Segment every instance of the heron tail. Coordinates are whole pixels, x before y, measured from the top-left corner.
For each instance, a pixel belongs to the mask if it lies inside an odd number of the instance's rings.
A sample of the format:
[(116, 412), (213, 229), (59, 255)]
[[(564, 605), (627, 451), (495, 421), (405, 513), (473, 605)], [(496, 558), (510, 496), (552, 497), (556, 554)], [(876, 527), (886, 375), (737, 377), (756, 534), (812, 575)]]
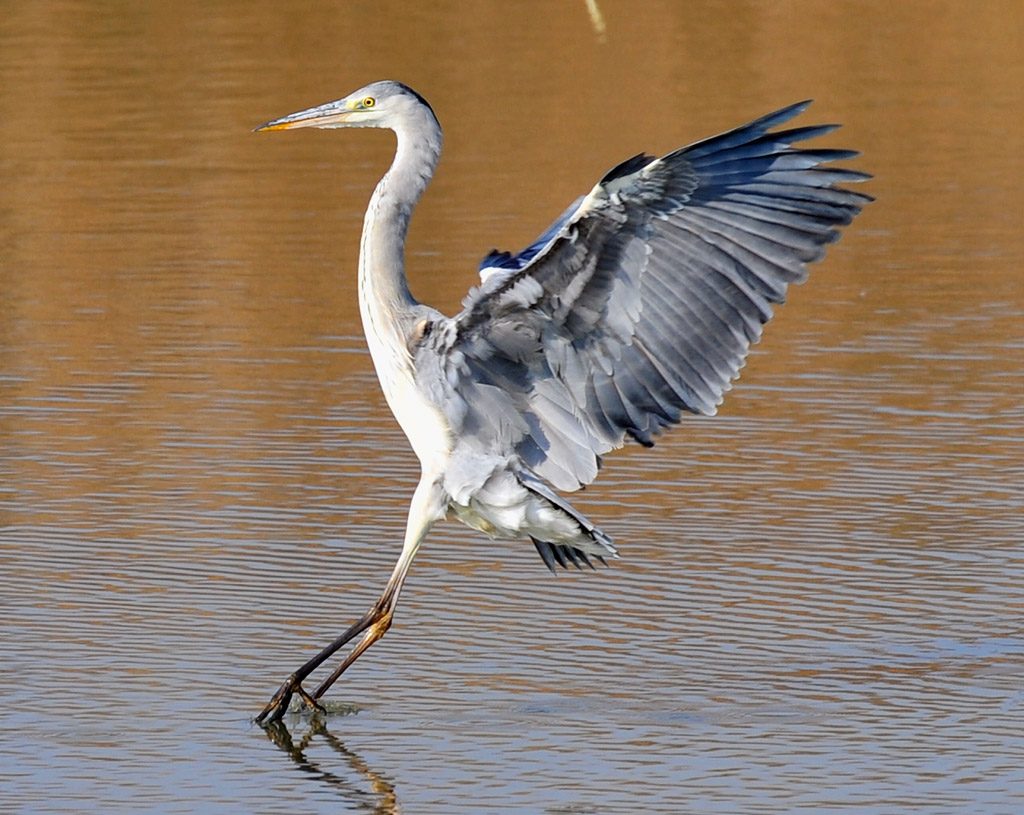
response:
[(521, 472), (520, 480), (524, 487), (572, 519), (578, 527), (579, 533), (575, 540), (567, 541), (562, 540), (556, 541), (545, 540), (532, 535), (530, 537), (545, 564), (553, 573), (557, 573), (556, 565), (567, 569), (570, 564), (581, 570), (584, 565), (595, 568), (591, 559), (595, 559), (603, 565), (607, 566), (606, 557), (618, 557), (617, 551), (610, 537), (542, 481)]
[[(581, 549), (565, 544), (556, 544), (543, 541), (531, 536), (532, 541), (545, 564), (551, 572), (557, 574), (556, 564), (566, 569), (570, 563), (581, 571), (584, 564), (592, 569), (596, 568), (587, 553)], [(592, 556), (604, 566), (608, 565), (603, 555), (594, 555)]]

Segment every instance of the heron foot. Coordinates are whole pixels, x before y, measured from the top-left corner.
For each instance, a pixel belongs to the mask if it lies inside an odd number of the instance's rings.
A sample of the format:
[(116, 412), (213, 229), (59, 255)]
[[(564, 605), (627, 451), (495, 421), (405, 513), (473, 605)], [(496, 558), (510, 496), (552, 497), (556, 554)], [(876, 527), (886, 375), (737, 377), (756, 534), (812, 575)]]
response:
[(325, 708), (314, 699), (301, 685), (301, 681), (295, 673), (284, 682), (261, 713), (255, 718), (256, 724), (265, 725), (280, 721), (289, 708), (293, 694), (297, 694), (303, 702), (307, 708), (315, 712), (325, 713)]

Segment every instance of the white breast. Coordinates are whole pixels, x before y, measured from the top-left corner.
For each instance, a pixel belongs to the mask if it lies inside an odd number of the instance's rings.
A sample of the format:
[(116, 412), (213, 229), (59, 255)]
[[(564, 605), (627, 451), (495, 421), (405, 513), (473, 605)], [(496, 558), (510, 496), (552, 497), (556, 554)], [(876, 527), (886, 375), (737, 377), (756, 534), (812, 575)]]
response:
[(452, 447), (452, 439), (449, 425), (439, 408), (425, 397), (416, 384), (411, 359), (405, 341), (394, 324), (364, 301), (362, 305), (364, 327), (367, 341), (381, 387), (389, 407), (405, 433), (425, 472), (439, 473), (443, 471)]

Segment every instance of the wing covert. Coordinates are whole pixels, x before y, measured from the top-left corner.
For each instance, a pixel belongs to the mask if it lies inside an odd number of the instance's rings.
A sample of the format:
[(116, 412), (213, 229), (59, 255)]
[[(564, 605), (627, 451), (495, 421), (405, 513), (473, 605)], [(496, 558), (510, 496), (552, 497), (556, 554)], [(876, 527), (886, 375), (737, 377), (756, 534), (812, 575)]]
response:
[(453, 399), (459, 398), (473, 433), (457, 432), (458, 442), (517, 457), (521, 465), (561, 490), (573, 490), (594, 480), (603, 454), (622, 445), (628, 436), (645, 445), (688, 412), (713, 415), (789, 285), (806, 279), (806, 264), (821, 260), (826, 248), (871, 198), (838, 185), (868, 179), (867, 174), (824, 165), (858, 155), (853, 151), (793, 147), (795, 143), (833, 131), (831, 124), (769, 132), (805, 110), (806, 101), (655, 159), (641, 154), (613, 168), (589, 194), (575, 203), (520, 255), (493, 253), (481, 264), (481, 285), (469, 292), (440, 352)]

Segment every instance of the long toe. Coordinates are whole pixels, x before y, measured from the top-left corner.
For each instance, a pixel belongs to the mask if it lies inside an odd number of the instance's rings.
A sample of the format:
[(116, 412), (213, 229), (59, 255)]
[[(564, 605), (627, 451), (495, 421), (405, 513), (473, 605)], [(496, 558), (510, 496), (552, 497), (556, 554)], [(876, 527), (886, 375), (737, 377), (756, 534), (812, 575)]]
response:
[(254, 719), (260, 725), (281, 720), (284, 714), (288, 710), (293, 693), (297, 690), (306, 695), (293, 675), (284, 682), (260, 714)]

